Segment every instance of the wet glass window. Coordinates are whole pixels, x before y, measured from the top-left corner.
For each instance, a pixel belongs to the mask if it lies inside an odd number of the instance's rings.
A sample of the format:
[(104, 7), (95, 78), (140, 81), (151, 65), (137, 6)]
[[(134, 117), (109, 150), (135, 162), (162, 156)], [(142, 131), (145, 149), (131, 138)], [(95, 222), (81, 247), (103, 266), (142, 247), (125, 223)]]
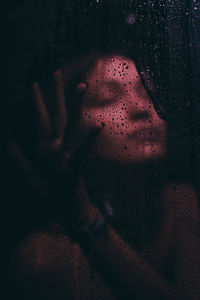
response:
[(22, 1), (9, 1), (5, 11), (4, 54), (5, 96), (2, 100), (2, 183), (3, 199), (6, 222), (5, 247), (6, 273), (8, 277), (10, 299), (15, 295), (20, 299), (54, 299), (172, 299), (200, 299), (200, 287), (199, 193), (200, 185), (200, 89), (200, 4), (198, 0), (122, 0), (72, 0)]

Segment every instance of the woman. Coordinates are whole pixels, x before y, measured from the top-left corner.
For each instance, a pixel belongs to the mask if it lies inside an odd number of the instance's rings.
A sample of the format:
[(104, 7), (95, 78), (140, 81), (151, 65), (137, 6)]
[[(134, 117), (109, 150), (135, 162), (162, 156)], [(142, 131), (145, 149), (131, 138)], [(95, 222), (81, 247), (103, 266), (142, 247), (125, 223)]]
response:
[(38, 82), (33, 83), (33, 98), (36, 115), (37, 141), (36, 153), (28, 156), (35, 159), (30, 160), (17, 145), (10, 146), (10, 153), (15, 162), (25, 175), (38, 199), (45, 202), (49, 216), (43, 226), (19, 242), (12, 255), (11, 266), (15, 291), (21, 299), (106, 299), (200, 299), (199, 284), (200, 280), (199, 265), (199, 211), (196, 196), (191, 185), (169, 181), (164, 171), (167, 165), (167, 123), (160, 115), (152, 98), (154, 94), (153, 87), (132, 59), (116, 52), (98, 56), (89, 63), (83, 63), (85, 71), (70, 84), (72, 91), (68, 90), (69, 81), (74, 75), (70, 73), (73, 67), (67, 67), (62, 71), (58, 71), (54, 74), (55, 90), (53, 117), (44, 99)]

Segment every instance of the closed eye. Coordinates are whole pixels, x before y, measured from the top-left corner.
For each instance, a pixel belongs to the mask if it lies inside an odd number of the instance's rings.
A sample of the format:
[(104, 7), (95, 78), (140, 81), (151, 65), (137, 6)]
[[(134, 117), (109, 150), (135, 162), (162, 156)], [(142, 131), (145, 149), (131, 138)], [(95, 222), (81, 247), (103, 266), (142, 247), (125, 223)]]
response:
[(103, 106), (114, 103), (120, 98), (124, 96), (126, 92), (125, 87), (120, 84), (117, 80), (113, 80), (111, 81), (102, 81), (99, 85), (94, 93), (88, 96), (87, 103), (86, 105), (89, 107), (96, 106)]
[(86, 106), (89, 107), (101, 107), (115, 103), (116, 103), (117, 99), (118, 98), (113, 96), (107, 97), (102, 97), (96, 96), (98, 97), (90, 97), (87, 101)]

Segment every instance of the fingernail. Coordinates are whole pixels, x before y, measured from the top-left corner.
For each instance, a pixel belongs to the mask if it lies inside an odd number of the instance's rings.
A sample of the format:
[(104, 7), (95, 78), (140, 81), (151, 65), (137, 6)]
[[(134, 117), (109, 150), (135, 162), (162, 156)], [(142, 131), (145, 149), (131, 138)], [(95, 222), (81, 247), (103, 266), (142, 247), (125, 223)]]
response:
[(83, 82), (79, 83), (76, 87), (77, 91), (81, 93), (86, 92), (88, 88), (88, 86), (89, 86), (87, 82)]
[(61, 79), (63, 78), (61, 70), (58, 70), (54, 72), (54, 75), (55, 79), (58, 79), (56, 80)]

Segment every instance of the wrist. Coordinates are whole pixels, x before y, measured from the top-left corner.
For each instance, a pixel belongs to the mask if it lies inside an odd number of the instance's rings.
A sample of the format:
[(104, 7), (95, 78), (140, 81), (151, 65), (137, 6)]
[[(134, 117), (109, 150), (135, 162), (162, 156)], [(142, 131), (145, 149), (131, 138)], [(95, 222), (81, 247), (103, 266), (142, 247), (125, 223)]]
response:
[(80, 226), (75, 235), (75, 238), (81, 246), (86, 247), (94, 246), (95, 242), (98, 238), (103, 236), (106, 237), (105, 232), (107, 232), (107, 227), (108, 229), (109, 222), (113, 215), (113, 213), (110, 204), (106, 203), (105, 204), (105, 210), (104, 214), (101, 213), (96, 206), (95, 206), (90, 203), (88, 209), (88, 215), (84, 223)]

